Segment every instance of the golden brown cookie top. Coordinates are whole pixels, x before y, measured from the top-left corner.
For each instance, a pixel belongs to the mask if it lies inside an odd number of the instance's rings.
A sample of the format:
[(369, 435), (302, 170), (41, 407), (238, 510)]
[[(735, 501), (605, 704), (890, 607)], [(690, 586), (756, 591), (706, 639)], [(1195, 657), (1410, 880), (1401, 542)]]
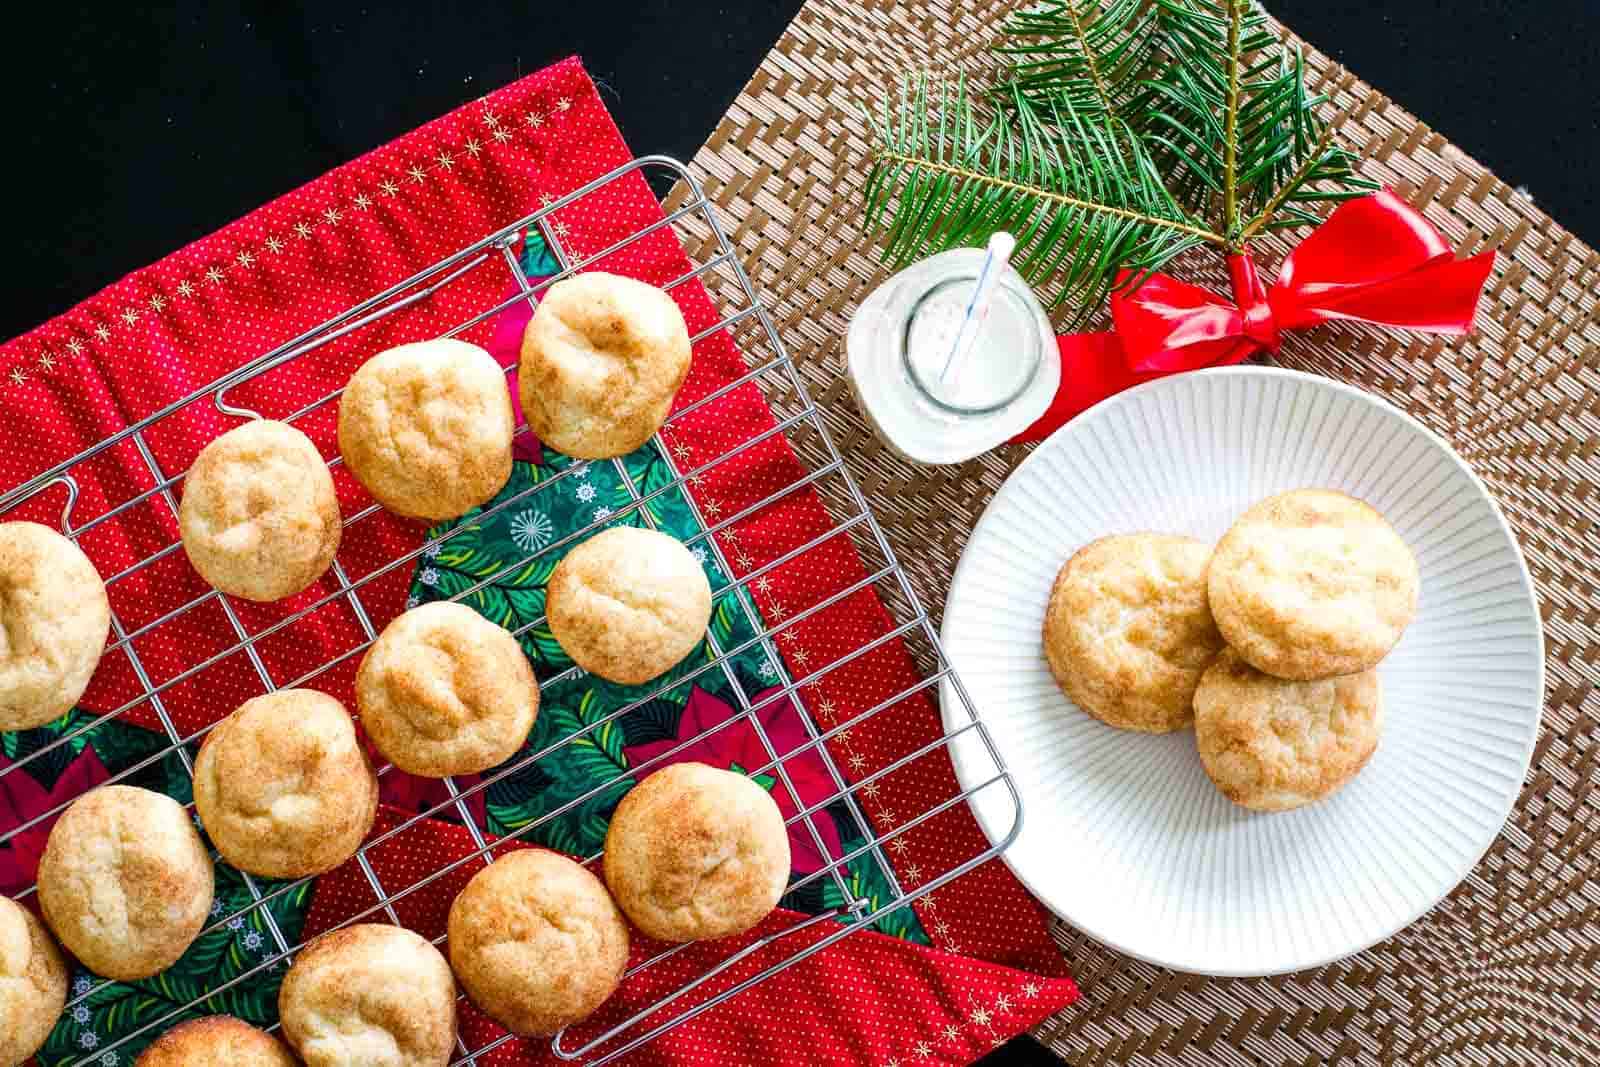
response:
[(675, 763), (649, 775), (622, 798), (608, 829), (604, 859), (604, 876), (619, 906), (643, 933), (663, 941), (683, 941), (732, 936), (757, 924), (776, 906), (789, 877), (791, 860), (787, 829), (777, 804), (766, 790), (746, 776), (696, 762)]
[(279, 990), (279, 1010), (284, 1036), (309, 1067), (445, 1067), (452, 1057), (456, 1030), (456, 990), (449, 966), (438, 949), (419, 935), (402, 927), (371, 923), (352, 925), (321, 935), (298, 953)]
[(504, 855), (474, 876), (453, 902), (449, 916), (449, 952), (453, 969), (475, 1005), (513, 1032), (525, 1035), (549, 1035), (592, 1014), (617, 987), (629, 958), (629, 935), (624, 917), (599, 879), (566, 856), (540, 850), (520, 850)]
[(1289, 810), (1325, 797), (1346, 783), (1363, 767), (1376, 748), (1382, 729), (1381, 687), (1375, 671), (1311, 681), (1290, 681), (1267, 675), (1248, 665), (1233, 649), (1227, 649), (1205, 673), (1195, 696), (1196, 742), (1207, 773), (1229, 799), (1248, 808), (1265, 811)]
[(63, 1009), (68, 989), (67, 964), (47, 930), (30, 911), (8, 898), (0, 896), (0, 1064), (22, 1064), (44, 1044)]
[(690, 341), (682, 314), (668, 293), (640, 281), (593, 270), (558, 281), (545, 293), (525, 331), (519, 368), (519, 385), (524, 413), (537, 437), (567, 455), (590, 460), (625, 455), (643, 445), (665, 420), (690, 364)]
[(1223, 636), (1246, 662), (1272, 675), (1301, 680), (1356, 673), (1374, 666), (1390, 651), (1416, 613), (1419, 581), (1418, 565), (1409, 548), (1378, 512), (1360, 500), (1329, 489), (1302, 489), (1267, 498), (1246, 510), (1217, 545), (1208, 575), (1210, 604)]
[(71, 710), (85, 690), (104, 650), (109, 630), (109, 606), (103, 582), (93, 565), (76, 544), (54, 530), (31, 521), (0, 522), (0, 732), (38, 727)]
[(211, 840), (228, 863), (247, 872), (273, 878), (296, 878), (326, 872), (350, 859), (372, 826), (378, 803), (378, 780), (362, 749), (349, 713), (337, 699), (311, 689), (285, 689), (248, 700), (209, 732), (195, 762), (194, 792), (197, 810)]
[(273, 1036), (232, 1016), (214, 1015), (186, 1021), (169, 1030), (146, 1049), (135, 1062), (135, 1067), (297, 1067), (298, 1062), (285, 1045)]
[(380, 504), (399, 515), (433, 521), (455, 518), (493, 498), (510, 477), (514, 417), (505, 372), (481, 347), (449, 337), (392, 347), (372, 357), (355, 372), (344, 390), (339, 407), (338, 440), (347, 466)]
[(605, 530), (577, 546), (557, 565), (547, 585), (547, 611), (553, 636), (580, 667), (608, 680), (624, 684), (639, 684), (661, 675), (689, 655), (704, 637), (712, 609), (711, 590), (703, 568), (688, 549), (671, 536), (650, 530), (620, 526)]
[(313, 584), (331, 565), (341, 541), (342, 521), (332, 476), (315, 446), (305, 434), (287, 423), (255, 419), (212, 440), (199, 454), (183, 481), (179, 524), (185, 553), (202, 578), (221, 591), (254, 601), (272, 601), (296, 594)]
[(364, 727), (380, 751), (401, 770), (429, 777), (477, 773), (503, 762), (521, 749), (535, 721), (539, 704), (539, 687), (526, 657), (514, 636), (463, 604), (441, 601), (412, 608), (390, 622), (364, 657), (357, 679), (357, 698)]
[(213, 865), (188, 812), (172, 798), (142, 788), (106, 784), (76, 799), (52, 828), (38, 869), (38, 896), (45, 919), (64, 946), (96, 974), (126, 982), (152, 976), (174, 963), (197, 937), (209, 914), (214, 888)]
[(1147, 732), (1166, 732), (1186, 727), (1192, 718), (1192, 696), (1202, 670), (1223, 644), (1206, 603), (1205, 570), (1211, 548), (1192, 538), (1153, 533), (1138, 533), (1104, 537), (1080, 548), (1061, 569), (1052, 589), (1043, 626), (1043, 644), (1050, 670), (1069, 698), (1082, 709), (1112, 726)]

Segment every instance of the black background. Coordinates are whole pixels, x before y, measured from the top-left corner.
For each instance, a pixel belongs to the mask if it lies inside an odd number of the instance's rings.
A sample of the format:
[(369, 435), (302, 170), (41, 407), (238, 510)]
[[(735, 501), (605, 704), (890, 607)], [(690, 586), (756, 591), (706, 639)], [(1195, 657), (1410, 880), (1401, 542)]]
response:
[[(319, 0), (311, 3), (109, 5), (87, 9), (47, 2), (8, 12), (6, 63), (0, 65), (0, 97), (7, 109), (0, 159), (8, 179), (4, 231), (6, 292), (0, 311), (0, 338), (15, 335), (121, 277), (333, 167), (485, 92), (568, 54), (582, 54), (633, 149), (690, 158), (799, 6), (795, 0), (639, 0), (357, 4)], [(1546, 0), (1530, 5), (1476, 0), (1331, 3), (1326, 0), (1269, 0), (1268, 6), (1294, 28), (1515, 185), (1525, 186), (1547, 212), (1590, 242), (1600, 239), (1600, 211), (1591, 192), (1596, 140), (1600, 9), (1589, 0)], [(986, 1063), (1055, 1063), (1043, 1051), (1017, 1043)]]
[[(9, 194), (5, 221), (6, 275), (0, 338), (19, 333), (115, 280), (335, 166), (497, 86), (570, 53), (582, 54), (634, 150), (692, 156), (799, 5), (795, 0), (620, 0), (362, 4), (319, 0), (309, 3), (94, 5), (34, 3), (8, 13), (8, 53), (0, 73), (8, 119), (0, 139)], [(1477, 0), (1330, 3), (1324, 0), (1279, 0), (1268, 5), (1294, 28), (1534, 197), (1561, 222), (1592, 242), (1600, 238), (1600, 210), (1591, 194), (1600, 9), (1590, 0), (1546, 0), (1530, 5)]]

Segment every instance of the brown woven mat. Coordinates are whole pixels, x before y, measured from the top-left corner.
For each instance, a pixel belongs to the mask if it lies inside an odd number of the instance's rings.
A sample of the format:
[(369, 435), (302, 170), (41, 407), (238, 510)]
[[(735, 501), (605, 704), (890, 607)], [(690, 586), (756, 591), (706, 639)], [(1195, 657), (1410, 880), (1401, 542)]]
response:
[[(1127, 959), (1059, 922), (1055, 933), (1086, 994), (1082, 1002), (1036, 1031), (1066, 1060), (1079, 1064), (1523, 1063), (1599, 1061), (1600, 889), (1594, 878), (1600, 852), (1600, 641), (1600, 257), (1445, 139), (1308, 45), (1309, 69), (1369, 176), (1396, 187), (1467, 253), (1493, 246), (1503, 254), (1474, 338), (1453, 342), (1344, 325), (1290, 335), (1279, 362), (1359, 384), (1394, 401), (1449, 439), (1492, 489), (1518, 532), (1542, 598), (1549, 663), (1546, 711), (1530, 777), (1508, 826), (1467, 881), (1424, 918), (1377, 948), (1314, 971), (1260, 981), (1208, 979), (1169, 972)], [(911, 67), (977, 70), (1009, 2), (809, 0), (694, 160), (712, 196), (738, 224), (738, 246), (858, 478), (927, 606), (939, 615), (957, 557), (988, 499), (1026, 450), (1011, 446), (955, 467), (918, 468), (893, 457), (868, 432), (843, 380), (841, 337), (857, 302), (885, 273), (858, 228), (866, 139), (858, 108)], [(1268, 271), (1284, 249), (1267, 242), (1260, 250)]]

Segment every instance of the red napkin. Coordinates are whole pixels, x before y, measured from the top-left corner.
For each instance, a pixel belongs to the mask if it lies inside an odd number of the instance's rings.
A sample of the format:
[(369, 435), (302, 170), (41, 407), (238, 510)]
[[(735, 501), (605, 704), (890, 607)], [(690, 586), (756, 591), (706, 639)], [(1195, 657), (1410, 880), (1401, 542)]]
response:
[[(630, 155), (579, 62), (569, 59), (462, 108), (307, 185), (122, 281), (0, 350), (0, 412), (13, 430), (0, 457), (0, 481), (12, 487), (494, 230), (625, 162)], [(1077, 998), (1037, 906), (1001, 864), (992, 861), (924, 899), (917, 912), (941, 952), (869, 932), (854, 935), (636, 1052), (639, 1062), (960, 1063)], [(236, 625), (255, 633), (337, 589), (331, 578), (288, 602), (262, 606), (207, 599), (172, 623), (161, 618), (209, 594), (178, 551), (111, 585), (112, 604), (137, 656), (109, 655), (83, 703), (111, 711), (139, 697), (141, 667), (161, 696), (128, 712), (128, 721), (189, 735), (263, 689), (262, 669), (281, 687), (364, 640), (357, 616), (343, 599), (258, 643), (260, 663), (235, 651)], [(433, 336), (501, 299), (508, 276), (491, 261), (411, 307), (258, 377), (227, 398), (279, 418), (338, 387), (366, 355), (391, 344)], [(78, 528), (186, 466), (208, 439), (235, 422), (202, 400), (160, 421), (140, 443), (128, 440), (71, 469), (79, 493), (71, 517)], [(802, 692), (817, 722), (829, 727), (902, 691), (919, 679), (905, 647), (891, 639)], [(779, 646), (797, 678), (890, 631), (890, 617), (868, 588), (794, 626)], [(847, 537), (835, 537), (754, 583), (754, 595), (769, 621), (791, 616), (867, 574)], [(574, 257), (594, 254), (663, 216), (637, 174), (559, 212), (553, 232)], [(673, 424), (666, 440), (684, 468), (707, 462), (776, 424), (760, 392), (744, 385)], [(737, 574), (762, 566), (833, 526), (820, 499), (803, 490), (720, 535)], [(831, 746), (839, 763), (864, 776), (940, 736), (938, 710), (920, 693), (877, 715)], [(780, 435), (707, 473), (693, 491), (709, 518), (732, 515), (804, 473)], [(177, 540), (170, 503), (160, 495), (94, 525), (80, 542), (108, 577)], [(904, 884), (916, 886), (987, 846), (963, 804), (905, 833), (891, 857)], [(939, 749), (884, 777), (861, 803), (881, 833), (959, 792), (947, 758)], [(462, 829), (428, 821), (381, 848), (377, 874), (392, 891), (469, 849)], [(380, 512), (360, 521), (339, 555), (357, 581), (422, 542), (422, 528)], [(662, 284), (690, 267), (666, 226), (595, 266)], [(723, 333), (699, 342), (681, 407), (745, 373), (746, 361)], [(371, 904), (371, 892), (352, 867), (319, 882), (311, 929)], [(379, 626), (402, 609), (411, 567), (405, 564), (362, 587), (361, 601)], [(405, 898), (429, 933), (460, 884), (447, 877)], [(719, 317), (698, 283), (674, 289), (693, 333)], [(55, 521), (67, 491), (52, 488), (5, 515)], [(334, 404), (296, 423), (332, 455)], [(348, 700), (355, 657), (309, 683)], [(367, 499), (342, 469), (337, 476), (347, 516)], [(531, 1062), (540, 1047), (512, 1044), (497, 1062)], [(488, 345), (489, 323), (465, 336)]]

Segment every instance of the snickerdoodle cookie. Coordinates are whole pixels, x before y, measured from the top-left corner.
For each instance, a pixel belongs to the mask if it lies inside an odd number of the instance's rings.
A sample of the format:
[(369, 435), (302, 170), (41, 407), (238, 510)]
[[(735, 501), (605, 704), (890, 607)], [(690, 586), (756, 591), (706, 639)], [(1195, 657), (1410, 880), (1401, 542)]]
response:
[(614, 527), (598, 534), (573, 549), (556, 567), (547, 585), (547, 613), (553, 636), (580, 667), (605, 679), (622, 684), (639, 684), (661, 675), (688, 656), (703, 639), (711, 614), (712, 600), (709, 583), (700, 564), (682, 544), (666, 534), (633, 527)]
[(0, 896), (0, 1065), (7, 1067), (23, 1063), (44, 1044), (63, 1009), (68, 987), (68, 973), (65, 961), (50, 934), (31, 912), (8, 898)]
[(520, 749), (534, 724), (539, 704), (539, 687), (526, 657), (513, 635), (461, 603), (438, 601), (410, 609), (388, 624), (364, 657), (357, 679), (357, 700), (363, 726), (381, 752), (402, 771), (428, 777), (478, 773), (505, 761)]
[(353, 374), (340, 400), (338, 441), (348, 468), (382, 506), (402, 516), (433, 521), (454, 518), (491, 499), (505, 484), (511, 472), (514, 419), (505, 373), (484, 349), (461, 340), (442, 338), (390, 348), (369, 359)]
[(104, 650), (109, 629), (109, 606), (104, 585), (92, 563), (72, 541), (48, 527), (30, 521), (0, 522), (0, 731), (22, 730), (43, 725), (69, 711), (83, 694)]
[(194, 795), (197, 812), (210, 838), (226, 861), (242, 871), (273, 878), (297, 878), (331, 871), (352, 856), (372, 826), (378, 803), (378, 780), (361, 747), (348, 712), (336, 698), (310, 689), (285, 689), (248, 700), (209, 732), (195, 762)]
[(168, 1031), (146, 1049), (135, 1062), (134, 1067), (297, 1067), (298, 1061), (278, 1039), (232, 1016), (214, 1015), (186, 1021)]
[(222, 592), (255, 601), (271, 601), (297, 594), (315, 582), (330, 566), (341, 542), (342, 520), (331, 474), (313, 442), (303, 433), (287, 423), (255, 419), (212, 440), (196, 458), (184, 480), (179, 515), (184, 551), (200, 576)]
[(690, 341), (683, 315), (669, 295), (658, 288), (630, 278), (595, 271), (569, 277), (551, 286), (539, 303), (525, 332), (520, 355), (519, 384), (523, 411), (533, 432), (543, 441), (569, 456), (588, 459), (609, 458), (626, 454), (643, 445), (663, 424), (690, 365)]
[(737, 773), (694, 762), (675, 763), (649, 775), (623, 797), (608, 828), (603, 862), (605, 879), (619, 906), (643, 933), (658, 940), (678, 942), (731, 936), (754, 926), (773, 910), (784, 890), (790, 871), (791, 859), (787, 829), (775, 800), (757, 782)]
[(1047, 606), (1042, 635), (1045, 655), (1054, 679), (1075, 705), (1113, 727), (1155, 733), (1170, 732), (1187, 726), (1192, 720), (1192, 698), (1201, 673), (1223, 644), (1206, 603), (1205, 570), (1211, 548), (1194, 539), (1151, 532), (1104, 537), (1079, 549), (1058, 572)]
[(1321, 799), (1341, 787), (1363, 767), (1376, 748), (1382, 728), (1382, 703), (1379, 681), (1374, 671), (1314, 681), (1290, 681), (1267, 675), (1252, 667), (1229, 648), (1206, 670), (1194, 698), (1197, 746), (1206, 772), (1229, 800), (1259, 811), (1286, 811)]
[(298, 954), (280, 986), (278, 1003), (283, 1034), (308, 1067), (443, 1067), (451, 1061), (456, 1031), (456, 990), (448, 962), (428, 940), (405, 928), (383, 924), (357, 924), (325, 933)]
[(549, 1035), (592, 1014), (617, 988), (629, 958), (629, 937), (625, 919), (599, 879), (569, 858), (549, 851), (525, 850), (507, 853), (474, 876), (452, 903), (448, 922), (450, 962), (472, 1003), (515, 1034)]
[(1305, 681), (1360, 672), (1376, 665), (1395, 644), (1416, 613), (1419, 581), (1418, 566), (1409, 548), (1377, 511), (1355, 498), (1330, 490), (1305, 488), (1267, 498), (1248, 509), (1218, 543), (1208, 571), (1209, 604), (1223, 636), (1248, 664), (1274, 676)]
[(96, 974), (124, 982), (153, 976), (179, 959), (202, 930), (210, 910), (214, 888), (213, 864), (187, 811), (172, 798), (137, 787), (106, 784), (76, 799), (51, 830), (38, 870), (38, 897), (46, 922), (64, 946)]

